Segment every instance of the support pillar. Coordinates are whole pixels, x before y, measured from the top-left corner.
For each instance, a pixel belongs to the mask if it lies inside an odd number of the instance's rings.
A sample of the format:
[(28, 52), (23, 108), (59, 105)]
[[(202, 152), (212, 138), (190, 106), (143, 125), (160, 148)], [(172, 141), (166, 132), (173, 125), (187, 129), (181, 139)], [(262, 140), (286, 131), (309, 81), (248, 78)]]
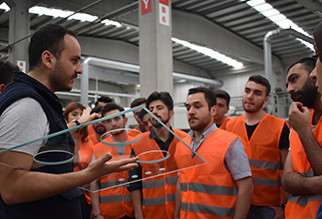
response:
[(172, 33), (171, 0), (140, 0), (139, 9), (139, 48), (140, 70), (140, 95), (143, 97), (147, 97), (152, 91), (166, 91), (172, 94), (173, 90), (173, 68), (172, 47), (172, 43), (171, 39)]
[(29, 12), (28, 12), (30, 5), (30, 0), (23, 0), (25, 1), (17, 0), (8, 0), (6, 1), (10, 8), (9, 27), (9, 45), (13, 44), (9, 50), (9, 56), (8, 60), (16, 64), (20, 67), (24, 67), (26, 72), (28, 71), (28, 52), (29, 38), (21, 40), (30, 34)]

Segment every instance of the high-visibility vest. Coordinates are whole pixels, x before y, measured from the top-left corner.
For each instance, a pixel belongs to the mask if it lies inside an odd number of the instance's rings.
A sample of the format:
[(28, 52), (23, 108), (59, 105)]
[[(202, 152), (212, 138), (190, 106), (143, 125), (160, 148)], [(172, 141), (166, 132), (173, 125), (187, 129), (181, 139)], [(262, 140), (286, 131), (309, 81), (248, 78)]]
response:
[(93, 146), (99, 142), (96, 138), (95, 135), (89, 135), (85, 140), (84, 142), (81, 141), (81, 137), (80, 135), (78, 139), (79, 149), (79, 162), (78, 167), (79, 169), (77, 169), (77, 167), (76, 166), (75, 171), (81, 169), (85, 169), (89, 164), (92, 160), (93, 152)]
[[(181, 202), (180, 218), (201, 218), (232, 218), (237, 197), (238, 190), (230, 172), (225, 167), (224, 161), (226, 152), (233, 141), (238, 137), (235, 135), (221, 129), (217, 129), (212, 133), (201, 143), (196, 152), (199, 156), (203, 158), (207, 163), (200, 166), (193, 167), (188, 169), (182, 169), (185, 167), (201, 164), (200, 159), (197, 155), (192, 158), (191, 150), (182, 143), (178, 145), (175, 157), (179, 168), (184, 170), (180, 170)], [(191, 145), (192, 138), (188, 137), (182, 140), (189, 145)]]
[(95, 135), (95, 133), (96, 133), (94, 128), (93, 125), (93, 124), (86, 126), (88, 134), (88, 136)]
[[(317, 194), (315, 195), (304, 196), (294, 195), (290, 194), (285, 210), (285, 217), (290, 219), (297, 218), (304, 218), (306, 219), (315, 218), (322, 199), (322, 196)], [(311, 177), (314, 175), (311, 166), (309, 162), (302, 144), (298, 135), (296, 131), (292, 130), (290, 136), (290, 141), (292, 161), (294, 171), (306, 177)], [(320, 145), (322, 145), (322, 138), (321, 129), (322, 123), (321, 119), (320, 119), (313, 133)], [(311, 122), (313, 117), (314, 111), (311, 111)]]
[(279, 143), (281, 134), (285, 123), (288, 124), (283, 120), (271, 115), (267, 114), (259, 123), (253, 133), (251, 139), (248, 139), (244, 117), (244, 114), (232, 120), (226, 125), (226, 130), (234, 133), (243, 138), (249, 148), (248, 155), (252, 172), (254, 188), (252, 203), (253, 205), (266, 206), (280, 206), (283, 198), (283, 191), (281, 185), (282, 166), (280, 158), (280, 154)]
[[(79, 160), (77, 165), (75, 165), (74, 170), (74, 171), (78, 171), (87, 168), (87, 167), (92, 160), (93, 154), (93, 147), (98, 141), (95, 136), (96, 135), (88, 135), (84, 142), (82, 142), (81, 137), (83, 136), (79, 135), (78, 138), (78, 145), (79, 149), (78, 150), (79, 156)], [(84, 190), (84, 193), (88, 204), (91, 204), (91, 200), (89, 191)], [(85, 189), (89, 189), (88, 184), (86, 187), (85, 185)]]
[[(142, 134), (142, 132), (139, 127), (140, 126), (137, 126), (133, 128), (135, 130), (129, 130), (127, 133), (128, 135), (134, 137), (140, 134), (141, 131)], [(138, 131), (136, 131), (137, 129)], [(139, 130), (140, 132), (138, 132)]]
[[(128, 171), (122, 171), (124, 172), (112, 173), (107, 175), (100, 178), (99, 185), (99, 189), (103, 189), (99, 193), (100, 210), (102, 215), (106, 218), (120, 218), (125, 216), (134, 217), (134, 212), (132, 203), (131, 194), (127, 189), (126, 186), (122, 186), (122, 183), (128, 181)], [(97, 159), (103, 156), (107, 153), (111, 153), (113, 157), (110, 161), (123, 159), (119, 157), (116, 147), (118, 146), (111, 146), (100, 142), (94, 145), (93, 150), (95, 158)], [(129, 158), (131, 154), (131, 149), (129, 145), (126, 145), (124, 153), (123, 158)], [(110, 137), (103, 140), (109, 143), (113, 143)], [(131, 140), (130, 136), (128, 136), (128, 142), (132, 141)], [(107, 188), (113, 186), (118, 186), (114, 188)]]
[[(176, 185), (178, 177), (178, 173), (176, 172), (167, 174), (142, 180), (142, 211), (145, 218), (161, 219), (166, 218), (174, 218), (174, 209)], [(178, 169), (174, 159), (174, 155), (177, 143), (181, 141), (176, 136), (171, 142), (166, 156), (162, 153), (160, 148), (153, 138), (149, 138), (150, 132), (145, 132), (139, 142), (131, 145), (136, 155), (139, 156), (139, 160), (146, 161), (157, 161), (169, 156), (168, 158), (163, 161), (148, 164), (140, 163), (142, 170), (142, 178), (147, 178), (153, 175), (158, 175), (167, 172), (175, 171)], [(173, 132), (182, 139), (187, 136), (187, 133), (173, 128)], [(150, 153), (147, 151), (155, 151)]]
[(218, 128), (226, 130), (226, 127), (227, 123), (232, 119), (229, 117), (227, 115), (224, 121)]

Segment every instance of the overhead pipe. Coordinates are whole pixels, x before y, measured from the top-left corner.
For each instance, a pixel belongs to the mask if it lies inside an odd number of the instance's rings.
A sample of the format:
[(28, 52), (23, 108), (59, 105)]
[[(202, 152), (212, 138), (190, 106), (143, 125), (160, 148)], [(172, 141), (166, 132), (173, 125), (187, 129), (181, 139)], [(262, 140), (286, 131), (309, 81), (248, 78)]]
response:
[[(110, 68), (127, 71), (134, 72), (139, 74), (141, 68), (137, 65), (119, 62), (92, 57), (89, 57), (84, 60), (83, 65), (83, 72), (81, 78), (81, 103), (85, 105), (86, 107), (88, 104), (88, 95), (89, 73), (89, 67), (90, 65), (94, 65), (102, 67)], [(211, 79), (198, 77), (190, 75), (187, 75), (180, 73), (173, 72), (173, 78), (178, 80), (183, 79), (188, 81), (204, 83), (215, 87), (220, 87), (224, 84), (220, 81), (219, 81)]]
[[(272, 80), (272, 61), (271, 46), (272, 40), (278, 36), (285, 35), (291, 35), (297, 38), (299, 38), (310, 43), (314, 44), (314, 39), (298, 32), (290, 28), (289, 29), (285, 29), (279, 28), (280, 29), (273, 30), (266, 33), (263, 40), (264, 50), (264, 63), (265, 75), (267, 79), (271, 82)], [(275, 83), (271, 83), (272, 85), (272, 90), (274, 93), (275, 88), (273, 87)]]

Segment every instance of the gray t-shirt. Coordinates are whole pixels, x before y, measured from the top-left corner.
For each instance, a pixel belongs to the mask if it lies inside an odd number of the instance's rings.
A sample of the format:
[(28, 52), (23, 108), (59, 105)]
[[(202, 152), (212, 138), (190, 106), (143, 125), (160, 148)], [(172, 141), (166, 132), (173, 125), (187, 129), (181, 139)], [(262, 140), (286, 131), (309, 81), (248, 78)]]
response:
[(235, 181), (247, 177), (252, 176), (248, 157), (245, 151), (245, 149), (240, 139), (236, 138), (229, 147), (225, 155), (225, 165), (226, 167), (230, 172), (232, 176)]
[[(49, 132), (49, 123), (45, 113), (41, 106), (35, 99), (27, 97), (16, 101), (9, 106), (0, 116), (0, 148), (10, 148), (33, 140), (39, 138), (46, 136)], [(14, 151), (24, 152), (33, 156), (38, 152), (40, 147), (44, 142), (35, 142), (35, 143), (14, 149)]]
[[(225, 168), (230, 172), (234, 180), (234, 181), (242, 179), (248, 177), (252, 176), (248, 157), (245, 151), (245, 147), (244, 146), (239, 138), (236, 138), (231, 144), (226, 152), (224, 159), (225, 164)], [(201, 135), (199, 144), (197, 146), (195, 141), (194, 140), (193, 133), (191, 130), (189, 133), (190, 137), (192, 137), (192, 145), (191, 143), (192, 150), (196, 151), (198, 154), (198, 149), (199, 147), (206, 138), (217, 129), (218, 129), (216, 125), (214, 123), (212, 126)]]

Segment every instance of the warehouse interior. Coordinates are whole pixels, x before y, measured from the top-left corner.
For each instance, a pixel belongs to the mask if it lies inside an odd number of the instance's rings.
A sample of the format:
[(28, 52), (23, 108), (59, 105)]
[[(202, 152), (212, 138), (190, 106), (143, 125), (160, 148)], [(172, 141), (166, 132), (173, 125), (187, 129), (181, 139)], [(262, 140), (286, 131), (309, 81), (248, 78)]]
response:
[(143, 0), (139, 1), (131, 0), (84, 0), (80, 1), (72, 0), (8, 0), (0, 2), (0, 57), (18, 64), (24, 71), (28, 72), (28, 60), (27, 47), (31, 34), (44, 25), (54, 23), (61, 25), (75, 32), (81, 45), (83, 73), (75, 82), (71, 92), (56, 92), (64, 106), (71, 101), (79, 101), (86, 105), (91, 105), (101, 96), (110, 96), (119, 104), (128, 107), (133, 99), (141, 96), (145, 97), (155, 90), (171, 92), (176, 107), (182, 107), (187, 95), (188, 89), (195, 86), (206, 86), (227, 91), (231, 97), (232, 115), (244, 113), (241, 102), (245, 83), (251, 74), (262, 74), (270, 80), (273, 89), (266, 111), (282, 118), (286, 118), (291, 101), (286, 91), (285, 84), (286, 71), (291, 64), (301, 58), (314, 55), (312, 34), (316, 25), (322, 20), (322, 0), (250, 0), (203, 0)]

